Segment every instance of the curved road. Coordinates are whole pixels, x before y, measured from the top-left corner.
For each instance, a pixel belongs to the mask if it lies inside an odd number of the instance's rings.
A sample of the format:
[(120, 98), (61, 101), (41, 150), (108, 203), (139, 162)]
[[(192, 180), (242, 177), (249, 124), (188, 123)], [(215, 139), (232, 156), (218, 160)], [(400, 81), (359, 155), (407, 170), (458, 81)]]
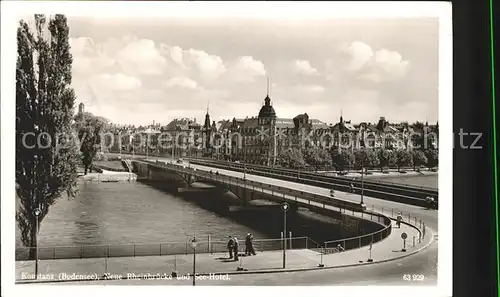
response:
[[(420, 285), (431, 286), (436, 285), (437, 279), (436, 266), (431, 263), (436, 262), (437, 244), (432, 244), (432, 246), (416, 254), (400, 260), (371, 265), (337, 269), (318, 270), (314, 271), (282, 273), (264, 274), (230, 275), (230, 280), (197, 280), (196, 284), (205, 286), (210, 285), (222, 286), (227, 285), (235, 286), (240, 285), (274, 286), (278, 285), (285, 286), (312, 286), (331, 285), (354, 286), (383, 285), (387, 286), (396, 285)], [(110, 280), (108, 281), (90, 281), (78, 282), (78, 284), (97, 285), (103, 284), (112, 285), (180, 285), (192, 286), (192, 280)], [(406, 281), (402, 279), (404, 274), (418, 274), (423, 276), (423, 281)], [(75, 282), (63, 283), (66, 284), (75, 284)]]
[[(357, 267), (316, 271), (267, 274), (231, 275), (229, 281), (225, 280), (199, 280), (196, 284), (205, 285), (411, 285), (433, 285), (437, 284), (438, 242), (437, 238), (438, 228), (438, 212), (420, 207), (364, 196), (364, 202), (369, 209), (373, 205), (378, 212), (383, 208), (386, 215), (391, 208), (422, 220), (432, 229), (436, 236), (434, 242), (426, 249), (416, 254), (397, 261)], [(326, 196), (330, 194), (328, 189), (249, 174), (245, 174), (247, 179), (254, 181), (282, 186)], [(123, 280), (118, 281), (106, 281), (107, 284), (117, 284), (124, 283), (129, 284), (170, 285), (192, 285), (191, 281), (165, 280)], [(189, 164), (190, 167), (205, 171), (216, 170), (220, 174), (243, 178), (243, 173), (220, 169), (215, 169), (205, 166)], [(360, 196), (356, 194), (343, 193), (336, 191), (335, 198), (356, 202), (360, 202)], [(402, 279), (404, 274), (417, 275), (422, 275), (425, 280), (409, 282)], [(171, 162), (169, 158), (148, 158), (149, 161), (158, 161)], [(100, 282), (86, 282), (90, 284), (97, 284)], [(179, 164), (179, 166), (188, 166), (188, 164)]]

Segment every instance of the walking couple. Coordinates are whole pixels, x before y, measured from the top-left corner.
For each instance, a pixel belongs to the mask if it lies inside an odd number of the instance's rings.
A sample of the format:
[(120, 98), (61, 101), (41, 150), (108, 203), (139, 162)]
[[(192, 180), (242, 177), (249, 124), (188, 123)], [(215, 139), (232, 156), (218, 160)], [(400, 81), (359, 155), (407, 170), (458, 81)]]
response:
[[(238, 237), (235, 237), (229, 236), (229, 240), (227, 246), (229, 253), (229, 259), (234, 259), (236, 262), (239, 258), (239, 242), (237, 238)], [(256, 253), (253, 244), (253, 235), (250, 233), (248, 233), (245, 240), (245, 255), (256, 255)]]

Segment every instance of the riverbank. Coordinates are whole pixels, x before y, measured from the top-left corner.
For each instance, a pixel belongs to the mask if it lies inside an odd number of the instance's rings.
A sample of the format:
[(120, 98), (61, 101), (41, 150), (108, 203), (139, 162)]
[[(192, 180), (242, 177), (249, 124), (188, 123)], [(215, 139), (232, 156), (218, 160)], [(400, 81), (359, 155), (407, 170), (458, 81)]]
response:
[(135, 173), (123, 172), (110, 171), (106, 170), (102, 170), (102, 173), (88, 173), (85, 175), (79, 176), (78, 180), (82, 182), (118, 182), (125, 181), (129, 182), (137, 180), (137, 176)]

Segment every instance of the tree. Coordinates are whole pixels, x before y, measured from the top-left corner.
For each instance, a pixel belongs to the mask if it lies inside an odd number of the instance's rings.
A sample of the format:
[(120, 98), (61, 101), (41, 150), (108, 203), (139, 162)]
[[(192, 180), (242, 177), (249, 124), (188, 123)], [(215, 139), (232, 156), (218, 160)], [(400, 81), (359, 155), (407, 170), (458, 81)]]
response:
[(331, 168), (332, 164), (332, 160), (330, 155), (328, 151), (324, 149), (317, 146), (311, 146), (309, 147), (304, 149), (303, 152), (304, 159), (307, 164), (311, 166), (316, 170), (320, 169), (321, 168)]
[(438, 150), (434, 149), (430, 149), (425, 151), (425, 154), (427, 158), (427, 167), (430, 169), (434, 168), (434, 167), (438, 166), (438, 161), (439, 157)]
[[(17, 32), (16, 99), (16, 190), (20, 203), (16, 218), (20, 231), (22, 244), (29, 247), (36, 247), (37, 228), (35, 210), (39, 209), (38, 221), (41, 222), (47, 214), (50, 208), (65, 191), (70, 198), (75, 196), (77, 189), (77, 148), (71, 128), (75, 99), (74, 91), (70, 88), (72, 60), (69, 43), (69, 30), (65, 16), (57, 15), (48, 21), (49, 41), (44, 39), (44, 32), (47, 27), (47, 19), (42, 15), (35, 15), (36, 37), (31, 31), (27, 23), (21, 20)], [(36, 248), (30, 250), (30, 258), (34, 259)]]
[(409, 151), (404, 149), (401, 149), (396, 151), (396, 162), (398, 170), (399, 173), (401, 167), (410, 166), (414, 165), (413, 164), (413, 159), (412, 155)]
[(78, 133), (78, 139), (80, 143), (81, 160), (84, 166), (84, 174), (87, 174), (88, 170), (92, 168), (92, 164), (96, 156), (97, 152), (101, 150), (103, 144), (101, 144), (101, 136), (104, 131), (106, 127), (107, 120), (104, 118), (96, 116), (87, 112), (82, 114), (78, 114), (75, 118), (75, 128)]
[(416, 170), (416, 167), (421, 167), (419, 166), (423, 165), (427, 164), (428, 161), (426, 156), (424, 152), (420, 150), (413, 150), (412, 153), (412, 158), (413, 162), (414, 170)]
[(355, 157), (353, 153), (349, 150), (345, 149), (340, 150), (336, 149), (332, 149), (330, 153), (331, 153), (331, 157), (333, 165), (336, 169), (342, 172), (343, 171), (347, 169), (347, 170), (353, 166), (355, 162)]
[(277, 164), (282, 167), (292, 169), (301, 169), (305, 168), (306, 164), (303, 157), (301, 150), (297, 149), (295, 149), (289, 148), (291, 149), (282, 150), (278, 156), (277, 159)]
[(394, 166), (397, 162), (395, 153), (393, 151), (385, 149), (381, 149), (377, 151), (377, 155), (379, 160), (379, 165), (382, 172), (384, 167), (389, 167)]
[(377, 167), (380, 163), (380, 162), (376, 153), (372, 149), (368, 149), (362, 148), (363, 149), (356, 150), (354, 154), (355, 156), (355, 165), (356, 169), (369, 168), (373, 168)]

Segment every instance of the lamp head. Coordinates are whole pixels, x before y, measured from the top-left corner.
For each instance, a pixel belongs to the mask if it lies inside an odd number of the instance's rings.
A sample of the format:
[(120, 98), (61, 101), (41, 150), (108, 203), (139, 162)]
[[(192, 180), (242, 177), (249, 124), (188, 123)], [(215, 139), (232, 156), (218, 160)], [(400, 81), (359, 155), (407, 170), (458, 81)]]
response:
[(197, 244), (197, 242), (196, 238), (193, 238), (191, 242), (191, 246), (192, 248), (196, 248)]
[(39, 208), (36, 208), (34, 211), (35, 216), (39, 217), (37, 216), (39, 216), (41, 212)]

